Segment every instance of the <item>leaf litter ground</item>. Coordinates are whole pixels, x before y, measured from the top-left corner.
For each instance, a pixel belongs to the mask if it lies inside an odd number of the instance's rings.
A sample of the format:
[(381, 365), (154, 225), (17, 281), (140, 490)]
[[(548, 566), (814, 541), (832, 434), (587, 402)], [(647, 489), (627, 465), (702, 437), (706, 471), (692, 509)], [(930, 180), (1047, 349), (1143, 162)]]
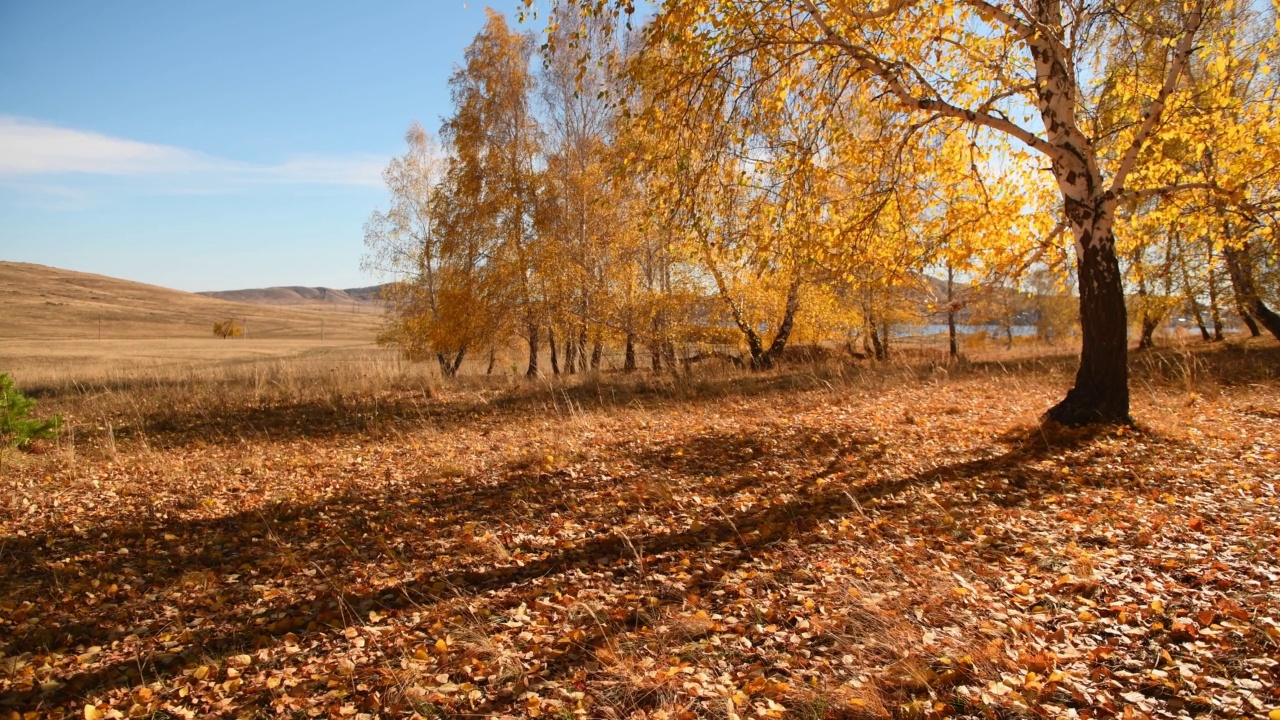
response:
[(1004, 380), (973, 378), (879, 389), (779, 389), (678, 401), (645, 399), (595, 412), (548, 394), (524, 404), (481, 403), (382, 433), (209, 442), (157, 438), (99, 459), (51, 454), (9, 463), (5, 479), (17, 492), (0, 547), (0, 714), (21, 717), (693, 717), (1280, 717), (1280, 417), (1272, 384), (1224, 390), (1206, 398), (1150, 387), (1136, 398), (1141, 428), (1082, 432), (1041, 430), (1035, 418), (1060, 390), (1057, 376)]

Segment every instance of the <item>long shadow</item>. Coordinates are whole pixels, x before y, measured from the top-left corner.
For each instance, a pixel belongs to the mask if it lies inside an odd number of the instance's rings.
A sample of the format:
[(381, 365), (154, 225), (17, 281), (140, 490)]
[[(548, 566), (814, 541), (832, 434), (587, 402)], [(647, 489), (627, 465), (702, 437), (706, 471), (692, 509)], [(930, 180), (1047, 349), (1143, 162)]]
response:
[[(163, 449), (198, 444), (241, 443), (247, 438), (275, 441), (306, 440), (320, 441), (340, 437), (377, 436), (382, 432), (424, 426), (447, 427), (465, 425), (482, 418), (500, 422), (521, 418), (531, 411), (561, 413), (584, 408), (610, 409), (640, 403), (659, 410), (694, 400), (728, 396), (754, 398), (825, 386), (815, 367), (797, 364), (782, 372), (683, 378), (627, 378), (616, 376), (535, 386), (522, 385), (485, 400), (446, 400), (427, 398), (420, 390), (404, 389), (379, 397), (351, 394), (289, 402), (269, 402), (258, 405), (235, 401), (199, 407), (164, 407), (142, 411), (134, 422), (112, 428), (115, 439), (144, 438), (152, 448)], [(1226, 344), (1159, 349), (1131, 353), (1130, 366), (1134, 379), (1164, 385), (1206, 378), (1227, 386), (1280, 380), (1280, 346), (1272, 343)], [(975, 361), (952, 368), (957, 376), (1014, 374), (1074, 371), (1079, 359), (1075, 353), (1065, 353), (1006, 361)], [(920, 378), (930, 378), (934, 364), (926, 363), (908, 367)], [(87, 440), (105, 432), (83, 426), (77, 430)], [(62, 393), (35, 389), (32, 394), (54, 399)], [(170, 392), (184, 386), (175, 380)]]
[(1231, 342), (1208, 345), (1191, 345), (1183, 348), (1159, 347), (1131, 354), (1130, 364), (1133, 377), (1151, 382), (1184, 386), (1188, 383), (1206, 379), (1225, 386), (1237, 386), (1255, 383), (1273, 383), (1280, 379), (1280, 344), (1252, 342), (1248, 343)]
[[(1187, 345), (1182, 347), (1162, 347), (1130, 352), (1129, 361), (1132, 378), (1162, 384), (1185, 383), (1189, 376), (1193, 379), (1208, 379), (1227, 386), (1280, 380), (1280, 344), (1228, 342), (1224, 343)], [(1003, 361), (987, 360), (971, 361), (960, 366), (959, 373), (998, 375), (1016, 375), (1041, 372), (1073, 372), (1079, 364), (1078, 353), (1058, 353)]]
[[(95, 578), (144, 577), (154, 587), (184, 576), (246, 565), (263, 572), (278, 571), (281, 557), (326, 537), (357, 538), (353, 548), (377, 552), (353, 554), (353, 559), (390, 560), (386, 547), (361, 543), (369, 533), (412, 539), (421, 529), (444, 524), (489, 523), (521, 511), (534, 518), (557, 512), (575, 512), (575, 516), (610, 526), (623, 520), (628, 511), (612, 503), (580, 505), (578, 497), (635, 496), (649, 485), (622, 477), (608, 482), (563, 471), (547, 472), (515, 465), (495, 476), (477, 475), (443, 478), (426, 475), (404, 479), (398, 490), (373, 497), (353, 489), (316, 501), (267, 503), (253, 509), (209, 520), (175, 523), (163, 517), (125, 517), (107, 525), (80, 529), (61, 527), (21, 537), (5, 537), (1, 556), (17, 560), (0, 577), (0, 598), (20, 598), (34, 589), (49, 589), (69, 574)], [(724, 498), (764, 482), (762, 471), (802, 456), (855, 449), (866, 443), (841, 439), (829, 429), (789, 426), (762, 429), (753, 434), (738, 432), (713, 433), (637, 450), (625, 441), (603, 449), (598, 459), (613, 467), (634, 466), (634, 476), (662, 479), (661, 475), (679, 474), (686, 483), (689, 477), (724, 477), (730, 482), (705, 488)], [(83, 623), (75, 629), (27, 633), (25, 644), (7, 646), (10, 652), (56, 642), (70, 643), (83, 634), (95, 635)], [(399, 551), (400, 561), (420, 561), (441, 553), (438, 547), (410, 547)], [(196, 541), (198, 548), (172, 550), (156, 540), (170, 537)], [(58, 564), (67, 555), (75, 556), (74, 567)], [(88, 543), (96, 553), (76, 554)], [(864, 454), (871, 460), (882, 451), (874, 449)]]
[[(719, 567), (699, 582), (709, 583), (748, 560), (753, 549), (803, 535), (830, 518), (855, 511), (855, 507), (923, 485), (976, 478), (1017, 468), (1024, 479), (1017, 503), (1060, 489), (1061, 477), (1024, 466), (1050, 454), (1091, 441), (1092, 436), (1082, 432), (1058, 442), (1039, 442), (1037, 433), (1007, 439), (1014, 447), (1001, 455), (953, 463), (903, 477), (860, 483), (844, 480), (811, 485), (811, 494), (734, 513), (707, 516), (705, 523), (680, 530), (601, 535), (551, 551), (500, 564), (452, 562), (452, 566), (419, 572), (392, 590), (337, 591), (342, 604), (362, 612), (376, 607), (388, 612), (433, 604), (456, 593), (473, 594), (512, 586), (580, 568), (603, 566), (613, 571), (615, 584), (643, 573), (637, 551), (656, 562), (666, 555), (729, 543), (740, 546), (741, 553), (718, 553)], [(552, 483), (547, 504), (562, 502), (563, 494), (592, 485), (592, 481), (549, 475), (514, 474), (493, 487), (458, 493), (458, 487), (394, 497), (345, 497), (285, 508), (270, 522), (255, 511), (207, 522), (159, 521), (132, 533), (121, 524), (99, 543), (105, 550), (102, 564), (90, 569), (99, 576), (133, 577), (154, 583), (196, 571), (254, 567), (281, 570), (282, 549), (305, 556), (308, 544), (336, 534), (348, 536), (353, 561), (401, 562), (436, 567), (425, 554), (394, 559), (374, 539), (379, 524), (396, 519), (389, 507), (399, 508), (404, 522), (403, 508), (432, 501), (436, 517), (498, 509), (505, 499), (535, 483)], [(266, 629), (261, 611), (256, 614), (250, 594), (220, 599), (221, 612), (209, 629), (195, 628), (183, 653), (131, 658), (67, 678), (65, 684), (47, 694), (34, 690), (3, 699), (0, 705), (71, 702), (84, 694), (117, 685), (172, 676), (194, 661), (221, 657), (247, 648), (288, 630), (303, 638), (330, 626), (321, 600), (301, 600), (271, 607), (265, 618), (294, 618), (286, 628)], [(46, 648), (109, 643), (129, 630), (126, 617), (114, 616), (87, 623), (17, 629), (3, 649), (9, 655)], [(74, 537), (34, 539), (10, 550), (20, 560), (0, 586), (5, 598), (34, 579), (50, 597), (59, 594), (57, 582), (34, 556), (42, 541), (71, 542)], [(137, 566), (148, 537), (201, 538), (202, 548)], [(271, 525), (275, 542), (244, 543), (244, 534), (261, 525)], [(159, 625), (142, 631), (146, 637), (165, 629)], [(301, 522), (328, 516), (329, 524)], [(29, 582), (13, 581), (14, 574), (22, 574)], [(131, 550), (131, 556), (119, 554), (119, 547)]]
[[(750, 375), (730, 375), (712, 378), (601, 379), (512, 388), (490, 399), (443, 400), (430, 398), (415, 390), (395, 391), (374, 397), (352, 394), (290, 402), (212, 404), (207, 407), (168, 407), (146, 410), (133, 424), (112, 428), (115, 439), (145, 437), (150, 447), (162, 449), (198, 444), (240, 443), (247, 438), (281, 441), (305, 439), (319, 441), (338, 437), (376, 435), (393, 427), (400, 430), (423, 424), (443, 428), (465, 425), (482, 418), (501, 421), (524, 418), (532, 411), (566, 414), (583, 409), (610, 409), (641, 403), (656, 410), (698, 400), (728, 396), (750, 398), (821, 387), (822, 381), (802, 371)], [(82, 429), (86, 438), (102, 433), (91, 428)]]

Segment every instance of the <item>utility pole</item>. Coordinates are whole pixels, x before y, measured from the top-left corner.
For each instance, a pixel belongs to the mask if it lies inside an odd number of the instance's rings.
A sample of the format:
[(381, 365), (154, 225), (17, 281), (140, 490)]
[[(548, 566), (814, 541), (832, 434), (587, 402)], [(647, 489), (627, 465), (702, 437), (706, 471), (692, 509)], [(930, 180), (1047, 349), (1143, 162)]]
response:
[(321, 341), (323, 342), (325, 338), (325, 321), (322, 317), (321, 322)]

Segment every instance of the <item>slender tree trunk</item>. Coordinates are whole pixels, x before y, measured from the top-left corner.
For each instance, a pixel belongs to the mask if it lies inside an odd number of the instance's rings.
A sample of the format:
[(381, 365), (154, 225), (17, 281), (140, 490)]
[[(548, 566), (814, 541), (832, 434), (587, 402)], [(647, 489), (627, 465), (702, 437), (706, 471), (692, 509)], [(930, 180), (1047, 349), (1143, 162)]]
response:
[(868, 319), (868, 333), (874, 354), (875, 359), (882, 361), (887, 358), (887, 350), (883, 344), (877, 324), (873, 319)]
[(458, 351), (451, 359), (446, 353), (438, 352), (436, 356), (442, 375), (449, 378), (456, 377), (466, 353), (466, 347), (462, 347)]
[(1201, 307), (1196, 299), (1185, 256), (1185, 252), (1179, 252), (1179, 260), (1183, 282), (1184, 296), (1188, 307), (1205, 342), (1211, 341), (1211, 336), (1205, 324)]
[(753, 330), (749, 330), (746, 334), (750, 356), (751, 357), (750, 366), (752, 370), (763, 370), (771, 367), (771, 360), (768, 356), (759, 337)]
[(1188, 294), (1188, 299), (1189, 307), (1191, 311), (1204, 342), (1211, 342), (1212, 336), (1206, 325), (1203, 315), (1202, 309), (1197, 300), (1192, 295)]
[(529, 350), (528, 366), (525, 374), (527, 378), (537, 378), (540, 374), (539, 370), (540, 332), (536, 324), (531, 323), (527, 329), (527, 339)]
[(1154, 336), (1154, 332), (1158, 327), (1159, 323), (1159, 319), (1150, 314), (1144, 313), (1141, 322), (1141, 334), (1140, 341), (1138, 345), (1139, 350), (1151, 349), (1155, 347)]
[(637, 369), (635, 344), (636, 340), (634, 333), (628, 332), (625, 339), (624, 362), (623, 371), (629, 373), (633, 372)]
[(1066, 200), (1076, 234), (1082, 338), (1081, 358), (1074, 385), (1065, 398), (1046, 413), (1047, 418), (1069, 426), (1095, 423), (1130, 423), (1128, 375), (1128, 323), (1120, 269), (1110, 228), (1111, 216), (1099, 205), (1086, 209), (1071, 199)]
[(1255, 320), (1250, 312), (1241, 304), (1237, 300), (1237, 312), (1243, 322), (1250, 333), (1250, 337), (1255, 338), (1261, 336), (1261, 331), (1258, 324)]
[(1218, 279), (1215, 269), (1215, 256), (1213, 250), (1213, 243), (1211, 239), (1206, 238), (1208, 252), (1207, 263), (1207, 274), (1210, 309), (1210, 316), (1213, 327), (1213, 340), (1219, 342), (1224, 340), (1222, 319), (1218, 299)]
[(1256, 338), (1261, 336), (1261, 330), (1257, 322), (1242, 298), (1240, 290), (1236, 285), (1235, 275), (1229, 272), (1232, 281), (1233, 291), (1233, 296), (1237, 313), (1249, 332), (1251, 338)]
[(793, 280), (789, 288), (783, 318), (776, 335), (765, 355), (766, 367), (772, 367), (784, 352), (794, 327), (794, 323), (799, 307), (800, 280), (798, 278)]
[(947, 320), (949, 339), (949, 356), (952, 360), (959, 358), (956, 320), (956, 309), (954, 299), (954, 292), (953, 279), (954, 271), (950, 264), (947, 264)]
[(665, 322), (661, 310), (653, 318), (651, 326), (652, 338), (650, 342), (651, 364), (651, 369), (654, 374), (661, 374), (663, 367), (663, 363), (664, 343), (663, 339)]
[(1262, 299), (1257, 290), (1253, 275), (1253, 265), (1250, 246), (1247, 241), (1239, 248), (1227, 248), (1225, 252), (1228, 268), (1237, 297), (1237, 301), (1246, 309), (1245, 317), (1252, 315), (1254, 320), (1268, 330), (1276, 339), (1280, 341), (1280, 315), (1269, 308)]
[(1149, 293), (1146, 284), (1145, 277), (1140, 273), (1138, 281), (1138, 295), (1140, 299), (1141, 313), (1140, 323), (1141, 327), (1140, 340), (1137, 347), (1138, 351), (1154, 348), (1155, 344), (1153, 335), (1159, 324), (1159, 319), (1151, 312), (1148, 300)]
[(1140, 322), (1141, 326), (1140, 340), (1137, 347), (1138, 351), (1154, 348), (1154, 341), (1153, 334), (1158, 324), (1157, 320), (1153, 318), (1148, 300), (1149, 294), (1146, 283), (1145, 272), (1141, 265), (1140, 253), (1136, 253), (1135, 263), (1139, 268), (1137, 293), (1141, 310)]
[(489, 354), (487, 367), (486, 371), (486, 375), (492, 375), (494, 371), (496, 363), (496, 348), (491, 347)]
[(594, 372), (598, 372), (601, 366), (603, 351), (603, 342), (597, 337), (592, 348), (590, 369)]
[(573, 332), (571, 331), (567, 333), (565, 347), (565, 369), (567, 374), (572, 375), (577, 372), (577, 342)]
[(558, 357), (558, 351), (555, 333), (553, 328), (549, 326), (547, 332), (550, 354), (550, 362), (554, 377), (560, 375), (560, 369)]
[[(1145, 301), (1150, 295), (1147, 282), (1147, 274), (1144, 266), (1138, 278), (1138, 294), (1145, 300), (1142, 304), (1141, 333), (1138, 350), (1155, 348), (1154, 333), (1165, 320), (1168, 312), (1153, 312), (1151, 303)], [(1159, 279), (1163, 288), (1162, 300), (1166, 300), (1172, 296), (1174, 286), (1173, 265), (1175, 254), (1175, 243), (1169, 241), (1165, 246), (1164, 259), (1160, 269)], [(1163, 308), (1168, 307), (1162, 303), (1159, 307)]]

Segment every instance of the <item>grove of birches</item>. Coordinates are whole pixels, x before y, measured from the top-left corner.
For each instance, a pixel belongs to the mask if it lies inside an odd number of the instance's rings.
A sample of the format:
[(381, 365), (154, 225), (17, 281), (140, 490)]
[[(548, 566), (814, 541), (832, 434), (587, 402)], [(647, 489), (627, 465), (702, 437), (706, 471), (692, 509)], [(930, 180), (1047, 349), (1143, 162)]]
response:
[(1080, 362), (1073, 386), (1046, 417), (1068, 425), (1130, 422), (1128, 362), (1133, 340), (1143, 349), (1177, 316), (1213, 342), (1227, 324), (1280, 337), (1280, 317), (1273, 309), (1280, 287), (1280, 145), (1276, 0), (712, 0), (698, 1), (565, 0), (509, 20), (493, 11), (450, 77), (453, 107), (435, 134), (415, 123), (406, 134), (408, 149), (384, 171), (391, 203), (366, 224), (367, 267), (393, 274), (389, 298), (395, 319), (383, 338), (454, 376), (464, 364), (490, 373), (504, 349), (527, 348), (527, 375), (590, 373), (608, 356), (624, 371), (678, 373), (705, 359), (767, 370), (797, 345), (876, 359), (891, 353), (897, 327), (962, 319), (1002, 324), (1029, 317), (1043, 338), (1079, 342)]

